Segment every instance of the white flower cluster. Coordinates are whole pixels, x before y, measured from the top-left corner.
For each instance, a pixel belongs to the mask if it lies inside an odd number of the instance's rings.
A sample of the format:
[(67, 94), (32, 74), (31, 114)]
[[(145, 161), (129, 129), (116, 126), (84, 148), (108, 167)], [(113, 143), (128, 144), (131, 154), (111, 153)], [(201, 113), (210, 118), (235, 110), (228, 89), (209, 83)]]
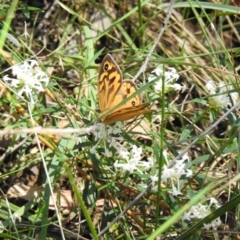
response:
[(123, 163), (118, 160), (114, 163), (114, 167), (117, 169), (121, 169), (124, 171), (128, 171), (131, 173), (136, 170), (143, 174), (143, 172), (139, 169), (143, 169), (144, 171), (148, 171), (154, 164), (154, 162), (152, 158), (148, 158), (148, 161), (142, 160), (142, 149), (140, 146), (139, 148), (135, 145), (133, 145), (130, 153), (128, 152), (129, 153), (127, 157), (125, 154), (125, 159), (122, 154), (122, 158), (126, 161)]
[(35, 104), (34, 96), (38, 97), (37, 96), (38, 92), (43, 92), (45, 87), (47, 86), (49, 82), (49, 78), (45, 72), (41, 71), (41, 70), (36, 60), (27, 60), (22, 63), (18, 64), (17, 64), (11, 67), (12, 73), (15, 77), (16, 78), (11, 78), (7, 75), (4, 76), (3, 79), (8, 86), (16, 89), (18, 96), (22, 96), (24, 93), (29, 99), (31, 104)]
[(91, 153), (96, 153), (96, 149), (98, 145), (102, 142), (104, 146), (104, 155), (108, 157), (112, 156), (111, 150), (109, 149), (113, 147), (116, 151), (115, 155), (117, 159), (114, 163), (114, 168), (124, 171), (122, 172), (128, 171), (131, 173), (136, 170), (142, 173), (141, 169), (144, 169), (146, 171), (153, 166), (153, 159), (148, 159), (150, 161), (142, 160), (142, 148), (134, 145), (131, 146), (127, 145), (126, 147), (119, 143), (123, 141), (123, 139), (120, 135), (124, 126), (121, 122), (117, 122), (116, 124), (112, 126), (103, 124), (102, 123), (98, 123), (88, 129), (89, 134), (91, 132), (94, 136), (94, 140), (97, 142), (90, 150)]
[[(210, 202), (209, 205), (204, 205), (199, 203), (196, 205), (191, 207), (188, 212), (185, 212), (183, 217), (182, 219), (187, 221), (191, 221), (194, 219), (202, 219), (209, 215), (212, 211), (211, 210), (213, 203), (216, 209), (220, 207), (220, 206), (215, 198), (210, 198)], [(210, 223), (208, 224), (204, 224), (204, 228), (209, 230), (210, 228), (214, 229), (221, 225), (221, 221), (219, 217), (215, 219)]]
[(185, 85), (181, 85), (177, 83), (175, 83), (178, 79), (179, 78), (179, 74), (177, 73), (175, 68), (168, 68), (169, 71), (168, 71), (164, 69), (164, 65), (158, 65), (155, 70), (152, 71), (151, 74), (148, 79), (150, 81), (152, 81), (156, 79), (156, 76), (161, 78), (154, 84), (154, 88), (156, 92), (158, 92), (162, 93), (162, 88), (164, 82), (164, 94), (173, 90), (180, 91), (184, 92), (186, 88)]
[[(120, 122), (118, 122), (112, 126), (98, 123), (88, 129), (88, 132), (94, 134), (94, 139), (96, 143), (90, 150), (91, 153), (96, 153), (96, 150), (100, 143), (103, 143), (104, 147), (104, 151), (103, 154), (107, 157), (111, 157), (113, 152), (109, 149), (113, 147), (116, 151), (115, 156), (114, 168), (118, 170), (123, 172), (127, 171), (130, 173), (137, 171), (142, 174), (145, 171), (147, 171), (153, 167), (155, 162), (153, 158), (142, 159), (142, 148), (134, 145), (131, 146), (127, 143), (124, 147), (121, 143), (123, 139), (120, 134), (121, 134), (124, 125)], [(161, 177), (162, 183), (170, 182), (172, 186), (172, 195), (176, 196), (181, 194), (180, 187), (180, 178), (184, 176), (188, 177), (192, 176), (192, 172), (190, 169), (186, 169), (186, 164), (189, 160), (187, 155), (185, 154), (182, 159), (176, 161), (173, 167), (169, 168), (167, 165), (163, 166), (162, 175)], [(153, 190), (157, 191), (158, 174), (157, 174), (149, 178), (153, 181)], [(166, 151), (164, 151), (164, 156), (167, 163), (168, 163), (168, 155)]]
[[(225, 108), (226, 107), (227, 107), (229, 103), (231, 106), (231, 103), (235, 104), (238, 100), (238, 93), (236, 92), (230, 92), (235, 88), (231, 85), (227, 85), (222, 81), (218, 83), (218, 85), (216, 85), (216, 83), (213, 81), (211, 80), (207, 82), (206, 87), (210, 94), (213, 95), (212, 98), (215, 102), (217, 104), (221, 107)], [(231, 101), (232, 99), (232, 102)]]
[(119, 141), (123, 141), (123, 138), (119, 135), (122, 131), (123, 125), (121, 122), (117, 122), (114, 126), (106, 125), (102, 123), (98, 123), (88, 128), (88, 133), (92, 133), (94, 136), (94, 141), (97, 142), (90, 150), (90, 151), (92, 154), (96, 153), (96, 149), (101, 142), (103, 143), (105, 151), (103, 154), (108, 157), (111, 157), (112, 154), (111, 153), (109, 150), (109, 148), (114, 147), (117, 151), (121, 149), (121, 144), (120, 146)]
[[(182, 194), (180, 190), (180, 178), (184, 176), (187, 177), (189, 177), (193, 175), (192, 170), (188, 169), (186, 169), (186, 163), (188, 163), (189, 159), (189, 157), (185, 154), (180, 160), (176, 160), (176, 161), (173, 166), (169, 168), (167, 165), (169, 162), (168, 158), (168, 154), (165, 150), (163, 153), (167, 164), (163, 166), (161, 177), (161, 182), (163, 183), (167, 183), (169, 180), (171, 183), (172, 189), (171, 193), (174, 197), (175, 196)], [(151, 178), (151, 179), (154, 185), (153, 190), (157, 191), (158, 186), (155, 184), (158, 180), (157, 174)]]

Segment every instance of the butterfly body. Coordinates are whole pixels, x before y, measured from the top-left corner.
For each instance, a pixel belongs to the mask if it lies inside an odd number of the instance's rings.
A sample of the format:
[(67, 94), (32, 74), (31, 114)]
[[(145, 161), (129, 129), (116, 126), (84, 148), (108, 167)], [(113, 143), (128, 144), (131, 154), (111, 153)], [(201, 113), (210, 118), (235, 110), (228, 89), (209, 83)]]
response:
[(137, 87), (133, 81), (127, 80), (122, 81), (122, 75), (121, 71), (119, 67), (113, 59), (109, 53), (104, 58), (101, 65), (98, 80), (98, 89), (99, 103), (101, 114), (112, 109), (114, 110), (101, 120), (106, 124), (110, 124), (119, 121), (125, 121), (140, 115), (153, 112), (155, 110), (148, 109), (144, 109), (149, 106), (149, 103), (142, 103), (141, 99), (139, 95), (133, 97), (125, 103), (120, 106), (121, 107), (114, 108), (124, 100), (130, 96), (137, 91)]

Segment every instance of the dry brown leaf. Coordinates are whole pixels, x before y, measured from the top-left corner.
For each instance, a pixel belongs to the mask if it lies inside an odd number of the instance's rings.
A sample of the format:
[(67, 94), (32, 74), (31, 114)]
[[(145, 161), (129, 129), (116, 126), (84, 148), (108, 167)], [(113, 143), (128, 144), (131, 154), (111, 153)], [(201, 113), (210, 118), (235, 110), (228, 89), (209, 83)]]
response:
[[(25, 185), (21, 183), (19, 183), (9, 188), (9, 189), (6, 195), (7, 195), (8, 198), (21, 198), (29, 201), (30, 200), (37, 196), (44, 190), (45, 186), (46, 185), (32, 187), (30, 186)], [(49, 209), (54, 210), (54, 202), (57, 202), (57, 205), (62, 208), (66, 208), (70, 209), (75, 206), (74, 205), (74, 204), (72, 196), (72, 192), (69, 190), (61, 190), (60, 193), (54, 193), (54, 198), (50, 197), (49, 205)]]

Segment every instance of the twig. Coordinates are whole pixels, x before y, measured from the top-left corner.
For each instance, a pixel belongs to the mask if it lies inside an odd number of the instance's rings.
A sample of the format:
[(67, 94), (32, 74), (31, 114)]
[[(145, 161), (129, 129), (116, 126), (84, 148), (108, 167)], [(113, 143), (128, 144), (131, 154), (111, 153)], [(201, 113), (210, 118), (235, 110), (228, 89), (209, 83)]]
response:
[(225, 118), (232, 112), (239, 107), (240, 107), (240, 101), (239, 101), (231, 108), (225, 113), (214, 123), (198, 136), (197, 136), (195, 140), (190, 143), (180, 154), (169, 163), (168, 167), (170, 168), (174, 165), (175, 161), (179, 160), (197, 141), (201, 138), (205, 136), (207, 134), (213, 129)]
[(152, 182), (145, 188), (147, 189), (145, 189), (138, 195), (137, 196), (121, 213), (106, 227), (101, 231), (99, 232), (98, 237), (102, 236), (107, 230), (121, 218), (131, 207), (135, 205), (135, 203), (139, 201), (142, 196), (152, 187)]

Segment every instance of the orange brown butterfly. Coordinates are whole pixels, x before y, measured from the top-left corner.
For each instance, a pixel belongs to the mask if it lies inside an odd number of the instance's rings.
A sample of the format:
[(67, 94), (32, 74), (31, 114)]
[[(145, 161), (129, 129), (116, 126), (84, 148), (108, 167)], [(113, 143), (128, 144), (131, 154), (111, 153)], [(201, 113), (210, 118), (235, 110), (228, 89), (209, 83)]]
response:
[[(130, 80), (122, 80), (122, 75), (121, 71), (119, 67), (110, 54), (107, 54), (102, 61), (98, 78), (98, 93), (99, 103), (101, 114), (112, 109), (125, 99), (127, 98), (137, 91), (137, 87), (135, 83)], [(114, 123), (118, 121), (124, 121), (133, 118), (142, 114), (146, 114), (154, 112), (156, 110), (146, 109), (150, 104), (148, 103), (143, 103), (139, 95), (136, 95), (128, 101), (117, 108), (101, 119), (104, 124), (110, 124)]]

